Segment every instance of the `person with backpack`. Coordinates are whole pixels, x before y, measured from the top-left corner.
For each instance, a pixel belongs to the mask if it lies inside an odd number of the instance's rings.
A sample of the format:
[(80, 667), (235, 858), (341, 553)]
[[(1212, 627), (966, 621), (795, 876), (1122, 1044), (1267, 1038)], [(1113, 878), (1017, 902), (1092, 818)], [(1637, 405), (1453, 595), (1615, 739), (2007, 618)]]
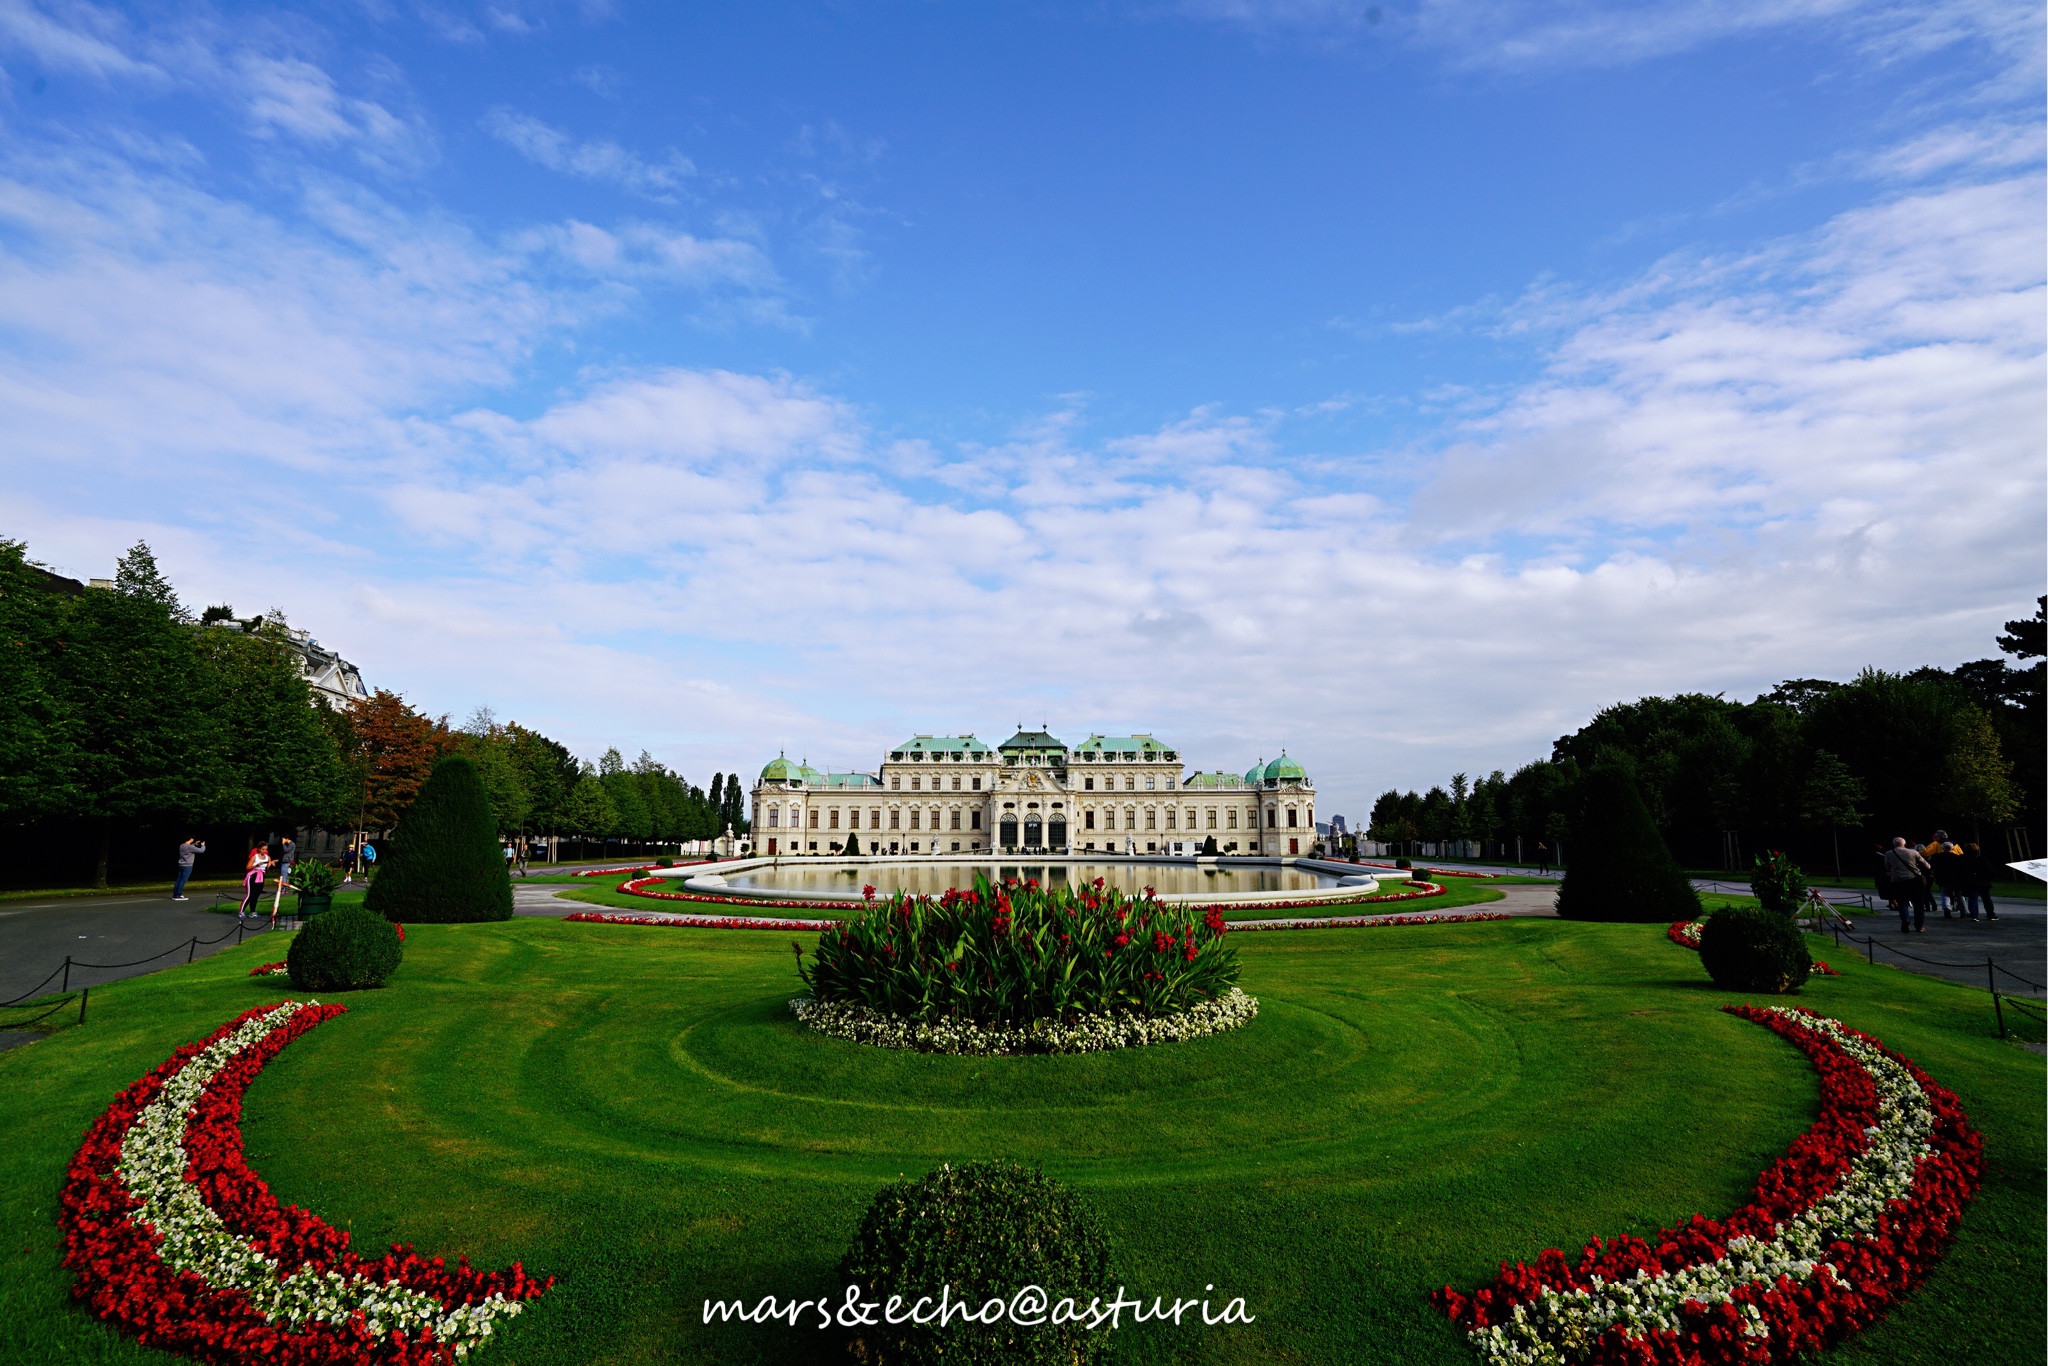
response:
[(1928, 862), (1920, 850), (1912, 846), (1902, 837), (1894, 837), (1893, 846), (1885, 855), (1883, 866), (1888, 885), (1887, 894), (1891, 908), (1900, 914), (1901, 933), (1925, 933), (1927, 875), (1930, 870)]
[(1965, 910), (1962, 873), (1963, 855), (1961, 847), (1949, 842), (1945, 831), (1937, 830), (1929, 845), (1922, 852), (1930, 864), (1931, 897), (1939, 896), (1944, 919), (1951, 919)]

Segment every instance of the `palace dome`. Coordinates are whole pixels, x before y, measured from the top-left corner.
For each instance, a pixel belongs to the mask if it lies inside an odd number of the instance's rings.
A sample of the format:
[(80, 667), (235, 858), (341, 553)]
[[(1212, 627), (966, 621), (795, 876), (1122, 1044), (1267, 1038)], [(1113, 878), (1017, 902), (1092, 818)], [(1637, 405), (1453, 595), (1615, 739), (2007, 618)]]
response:
[(799, 779), (800, 773), (798, 766), (790, 764), (783, 755), (765, 765), (760, 776), (760, 782), (785, 782)]
[(1289, 757), (1283, 752), (1282, 756), (1266, 765), (1263, 770), (1263, 778), (1268, 781), (1304, 781), (1308, 778), (1305, 770), (1300, 764)]

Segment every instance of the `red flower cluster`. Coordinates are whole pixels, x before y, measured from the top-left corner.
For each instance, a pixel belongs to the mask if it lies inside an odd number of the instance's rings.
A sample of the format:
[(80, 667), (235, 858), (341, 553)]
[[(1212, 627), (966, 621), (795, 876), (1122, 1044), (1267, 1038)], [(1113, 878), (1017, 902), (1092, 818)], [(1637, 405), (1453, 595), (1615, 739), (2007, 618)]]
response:
[(563, 918), (569, 922), (697, 928), (736, 929), (756, 929), (786, 931), (806, 931), (832, 928), (832, 922), (788, 919), (760, 919), (737, 917), (700, 917), (688, 916), (662, 917), (625, 913), (577, 912)]
[[(732, 905), (760, 907), (760, 898), (687, 892), (649, 890), (664, 879), (651, 877), (631, 880), (620, 884), (615, 888), (618, 893), (654, 899), (674, 900), (709, 905)], [(1279, 910), (1346, 905), (1359, 905), (1433, 897), (1444, 894), (1442, 885), (1422, 882), (1409, 884), (1416, 890), (1398, 893), (1382, 893), (1353, 898), (1304, 900), (1259, 903), (1261, 908)], [(786, 908), (846, 912), (852, 903), (845, 901), (799, 901), (778, 899), (777, 904)], [(962, 900), (973, 897), (973, 892), (958, 892)], [(1103, 880), (1095, 879), (1098, 889)]]
[(1813, 959), (1813, 971), (1821, 975), (1834, 976), (1840, 976), (1839, 972), (1822, 960)]
[(402, 943), (406, 938), (404, 929), (402, 925), (393, 921), (398, 940)]
[(251, 969), (248, 975), (255, 977), (279, 974), (287, 970), (287, 962), (281, 961), (263, 964)]
[[(1919, 1161), (1907, 1199), (1891, 1203), (1872, 1236), (1835, 1242), (1826, 1249), (1824, 1265), (1802, 1283), (1786, 1275), (1773, 1284), (1740, 1285), (1729, 1302), (1710, 1306), (1691, 1299), (1683, 1306), (1684, 1330), (1644, 1330), (1631, 1335), (1613, 1326), (1587, 1345), (1578, 1360), (1617, 1366), (1777, 1363), (1821, 1351), (1873, 1323), (1923, 1279), (1943, 1253), (1979, 1183), (1983, 1145), (1954, 1096), (1906, 1058), (1859, 1031), (1845, 1031), (1876, 1048), (1910, 1073), (1927, 1097), (1936, 1118), (1930, 1155)], [(1717, 1261), (1734, 1238), (1770, 1239), (1779, 1226), (1832, 1192), (1867, 1145), (1866, 1131), (1878, 1124), (1880, 1096), (1870, 1074), (1826, 1035), (1799, 1022), (1809, 1011), (1780, 1014), (1750, 1006), (1727, 1006), (1726, 1011), (1770, 1028), (1806, 1053), (1821, 1075), (1821, 1102), (1818, 1120), (1757, 1180), (1750, 1202), (1721, 1221), (1695, 1215), (1688, 1223), (1661, 1231), (1654, 1243), (1630, 1236), (1590, 1242), (1575, 1261), (1549, 1248), (1532, 1264), (1502, 1265), (1501, 1277), (1468, 1297), (1446, 1286), (1431, 1296), (1438, 1309), (1469, 1330), (1510, 1321), (1516, 1306), (1536, 1301), (1546, 1291), (1565, 1291), (1628, 1280), (1638, 1273), (1669, 1274)], [(1754, 1311), (1765, 1335), (1745, 1324), (1745, 1310)]]
[[(194, 1057), (250, 1020), (278, 1008), (274, 1003), (246, 1011), (204, 1040), (181, 1047), (166, 1062), (123, 1091), (89, 1129), (66, 1174), (59, 1219), (66, 1267), (77, 1273), (72, 1292), (99, 1317), (129, 1329), (142, 1344), (215, 1362), (334, 1366), (376, 1362), (410, 1366), (455, 1362), (453, 1345), (395, 1332), (373, 1338), (360, 1318), (343, 1324), (309, 1321), (298, 1327), (266, 1318), (240, 1290), (212, 1286), (194, 1273), (173, 1273), (159, 1258), (155, 1233), (132, 1216), (141, 1208), (117, 1174), (123, 1137), (169, 1079)], [(398, 1245), (374, 1262), (349, 1250), (350, 1236), (306, 1211), (281, 1204), (244, 1161), (240, 1125), (243, 1093), (270, 1059), (295, 1038), (346, 1010), (340, 1005), (309, 1005), (234, 1059), (212, 1081), (188, 1117), (184, 1147), (191, 1157), (186, 1179), (232, 1232), (278, 1263), (281, 1275), (308, 1267), (400, 1285), (456, 1306), (499, 1295), (516, 1300), (536, 1298), (554, 1282), (529, 1278), (518, 1263), (504, 1272), (479, 1273), (462, 1260), (453, 1268)]]

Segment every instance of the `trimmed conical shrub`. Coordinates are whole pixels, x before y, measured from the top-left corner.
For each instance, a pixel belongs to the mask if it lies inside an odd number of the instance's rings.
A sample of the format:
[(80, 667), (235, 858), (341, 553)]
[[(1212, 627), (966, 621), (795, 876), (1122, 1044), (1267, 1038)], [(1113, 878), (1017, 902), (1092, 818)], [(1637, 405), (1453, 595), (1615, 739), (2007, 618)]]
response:
[(1584, 783), (1582, 815), (1556, 902), (1560, 917), (1582, 920), (1667, 923), (1700, 918), (1700, 906), (1696, 892), (1672, 856), (1624, 763), (1602, 758), (1591, 767)]
[(512, 890), (488, 795), (473, 761), (463, 755), (444, 757), (396, 826), (365, 897), (365, 907), (393, 922), (458, 922), (504, 920), (513, 914)]

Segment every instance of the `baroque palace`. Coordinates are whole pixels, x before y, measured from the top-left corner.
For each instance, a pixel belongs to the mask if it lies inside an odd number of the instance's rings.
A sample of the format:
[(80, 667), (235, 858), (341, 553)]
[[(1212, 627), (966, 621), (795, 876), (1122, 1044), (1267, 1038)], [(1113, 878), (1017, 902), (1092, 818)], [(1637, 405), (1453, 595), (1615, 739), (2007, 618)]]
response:
[(856, 851), (871, 855), (973, 853), (1209, 853), (1271, 856), (1307, 854), (1315, 842), (1314, 788), (1301, 765), (1285, 755), (1244, 772), (1184, 772), (1180, 755), (1150, 735), (1092, 736), (1072, 749), (1048, 733), (1021, 731), (994, 749), (973, 736), (917, 736), (889, 752), (877, 772), (823, 772), (780, 756), (764, 768), (753, 790), (753, 846), (758, 855), (844, 854), (851, 839)]

